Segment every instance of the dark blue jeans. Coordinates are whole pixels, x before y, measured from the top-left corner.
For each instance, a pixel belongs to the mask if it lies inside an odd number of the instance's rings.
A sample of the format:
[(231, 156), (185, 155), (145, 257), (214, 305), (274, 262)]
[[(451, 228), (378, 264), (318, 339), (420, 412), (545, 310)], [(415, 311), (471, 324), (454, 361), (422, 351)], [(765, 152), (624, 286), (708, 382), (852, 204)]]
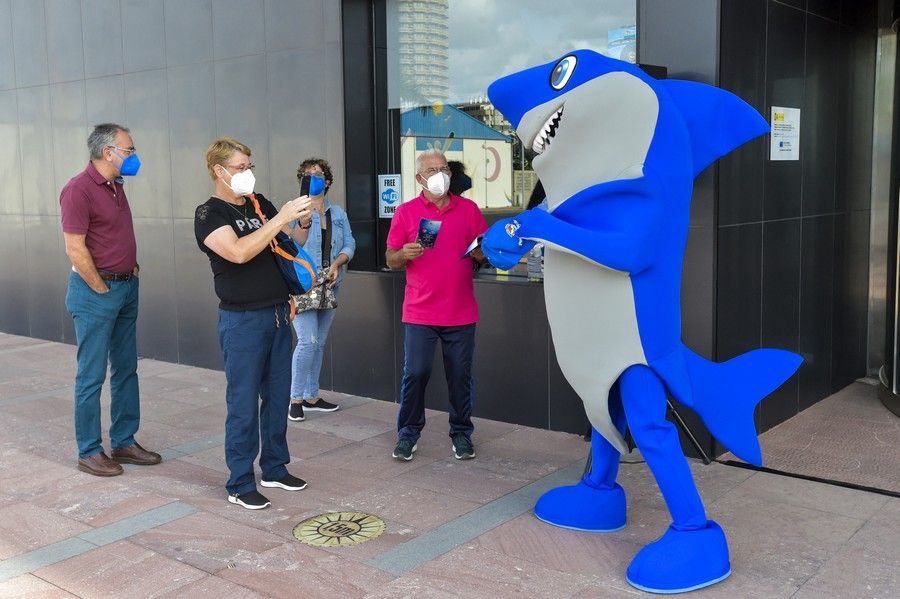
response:
[(439, 339), (442, 344), (443, 361), (449, 392), (449, 409), (450, 435), (463, 433), (470, 437), (474, 429), (471, 419), (474, 402), (474, 388), (473, 365), (476, 324), (457, 326), (432, 326), (412, 324), (405, 324), (404, 347), (404, 369), (400, 390), (401, 402), (398, 418), (398, 437), (416, 443), (425, 424), (424, 395), (431, 373), (436, 343)]
[(286, 464), (291, 461), (286, 439), (287, 419), (290, 398), (292, 337), (288, 305), (284, 304), (256, 310), (240, 311), (219, 310), (219, 338), (223, 353), (227, 387), (226, 392), (225, 455), (230, 474), (226, 487), (230, 494), (243, 494), (256, 490), (253, 462), (258, 455), (263, 480), (278, 480), (287, 474)]
[(73, 318), (77, 345), (77, 372), (75, 382), (75, 433), (80, 458), (86, 458), (102, 451), (100, 394), (107, 372), (107, 362), (110, 366), (111, 412), (110, 439), (112, 448), (128, 447), (133, 444), (140, 422), (139, 387), (137, 374), (136, 329), (139, 283), (137, 277), (127, 281), (109, 281), (109, 293), (100, 294), (92, 290), (74, 270), (70, 275), (65, 302), (66, 308)]

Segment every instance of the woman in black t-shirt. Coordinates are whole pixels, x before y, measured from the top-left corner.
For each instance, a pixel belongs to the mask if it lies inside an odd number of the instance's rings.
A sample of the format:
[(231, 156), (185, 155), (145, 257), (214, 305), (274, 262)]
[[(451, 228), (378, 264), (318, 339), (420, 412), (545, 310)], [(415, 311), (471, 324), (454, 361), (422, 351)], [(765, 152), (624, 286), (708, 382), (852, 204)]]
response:
[(253, 464), (258, 452), (262, 486), (295, 491), (306, 487), (306, 482), (288, 473), (286, 466), (290, 460), (286, 439), (286, 418), (290, 397), (292, 338), (288, 303), (289, 293), (268, 244), (280, 230), (291, 234), (290, 222), (299, 221), (301, 226), (310, 226), (310, 198), (303, 196), (289, 201), (279, 211), (259, 193), (255, 196), (265, 220), (257, 214), (251, 201), (255, 181), (248, 147), (233, 138), (223, 137), (214, 141), (207, 150), (207, 168), (215, 186), (214, 195), (196, 209), (194, 225), (198, 247), (208, 255), (213, 273), (215, 290), (220, 300), (218, 333), (223, 353), (227, 386), (226, 394), (225, 455), (230, 474), (227, 484), (229, 502), (251, 509), (263, 509), (271, 503), (257, 491)]

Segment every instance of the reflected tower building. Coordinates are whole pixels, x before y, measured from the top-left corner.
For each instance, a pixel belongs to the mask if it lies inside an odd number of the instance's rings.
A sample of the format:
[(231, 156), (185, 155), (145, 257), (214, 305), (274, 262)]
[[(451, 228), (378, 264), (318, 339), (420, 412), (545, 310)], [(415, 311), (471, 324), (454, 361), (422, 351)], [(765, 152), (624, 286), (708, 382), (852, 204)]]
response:
[(398, 22), (399, 67), (402, 88), (401, 99), (404, 105), (420, 105), (447, 101), (449, 97), (449, 0), (399, 0), (397, 4), (398, 12)]

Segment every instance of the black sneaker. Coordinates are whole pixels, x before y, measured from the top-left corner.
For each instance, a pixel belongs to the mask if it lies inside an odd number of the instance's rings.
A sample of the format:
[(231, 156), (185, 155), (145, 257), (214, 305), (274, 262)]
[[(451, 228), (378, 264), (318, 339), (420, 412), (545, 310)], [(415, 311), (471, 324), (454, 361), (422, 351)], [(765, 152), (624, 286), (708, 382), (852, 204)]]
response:
[(452, 436), (452, 448), (456, 459), (461, 460), (471, 459), (475, 457), (474, 447), (468, 436), (462, 433), (458, 433)]
[(259, 481), (262, 487), (279, 488), (290, 491), (296, 491), (304, 489), (307, 485), (306, 481), (303, 480), (288, 473), (280, 479), (271, 481), (263, 480)]
[(293, 402), (293, 400), (290, 404), (288, 419), (292, 421), (301, 421), (305, 420), (303, 404), (302, 402)]
[(258, 491), (255, 490), (250, 492), (242, 494), (237, 494), (229, 495), (228, 500), (231, 503), (239, 505), (247, 509), (254, 510), (263, 509), (271, 505), (270, 501)]
[(313, 403), (307, 400), (303, 400), (302, 403), (304, 410), (309, 411), (334, 412), (340, 409), (338, 405), (328, 402), (321, 398), (317, 398), (317, 401)]
[(401, 460), (409, 461), (413, 458), (413, 454), (417, 449), (417, 445), (407, 439), (400, 439), (394, 449), (392, 455), (393, 458)]

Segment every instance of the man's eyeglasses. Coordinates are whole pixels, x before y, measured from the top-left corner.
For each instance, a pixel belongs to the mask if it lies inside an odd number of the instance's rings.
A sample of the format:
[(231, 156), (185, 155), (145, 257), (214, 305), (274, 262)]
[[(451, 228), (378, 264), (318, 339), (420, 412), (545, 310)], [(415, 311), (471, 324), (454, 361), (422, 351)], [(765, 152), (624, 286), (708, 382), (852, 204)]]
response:
[(449, 175), (452, 173), (449, 167), (433, 167), (428, 169), (424, 170), (422, 174), (427, 178), (439, 172)]
[(121, 152), (125, 154), (126, 157), (137, 152), (135, 147), (124, 148), (113, 145), (109, 145), (108, 147)]
[(255, 168), (255, 165), (252, 163), (244, 165), (225, 165), (225, 168), (230, 170), (232, 169), (238, 172), (243, 172)]

